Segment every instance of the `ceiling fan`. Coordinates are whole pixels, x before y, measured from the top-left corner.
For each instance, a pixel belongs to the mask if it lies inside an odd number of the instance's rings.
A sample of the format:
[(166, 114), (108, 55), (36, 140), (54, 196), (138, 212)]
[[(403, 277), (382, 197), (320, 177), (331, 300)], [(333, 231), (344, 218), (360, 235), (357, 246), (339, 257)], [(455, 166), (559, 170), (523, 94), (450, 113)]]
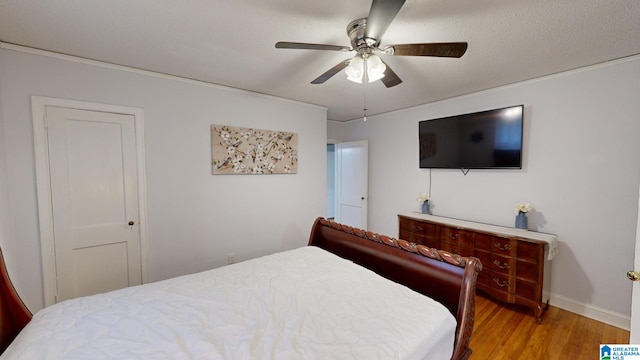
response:
[(395, 73), (377, 54), (396, 56), (423, 56), (460, 58), (466, 52), (468, 44), (464, 42), (430, 43), (390, 45), (380, 48), (379, 46), (383, 35), (404, 4), (406, 0), (373, 0), (368, 17), (354, 20), (347, 27), (347, 33), (351, 41), (351, 47), (334, 45), (292, 42), (277, 42), (274, 47), (289, 49), (305, 49), (339, 51), (356, 51), (356, 57), (342, 61), (311, 82), (313, 84), (322, 84), (345, 68), (349, 80), (356, 82), (370, 82), (380, 79), (387, 88), (395, 86), (403, 82)]

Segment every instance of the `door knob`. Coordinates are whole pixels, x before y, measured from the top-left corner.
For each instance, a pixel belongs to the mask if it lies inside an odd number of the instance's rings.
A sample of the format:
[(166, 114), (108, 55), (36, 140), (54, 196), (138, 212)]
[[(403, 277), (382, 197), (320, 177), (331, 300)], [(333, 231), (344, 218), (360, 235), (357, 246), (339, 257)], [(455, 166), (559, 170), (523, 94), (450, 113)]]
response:
[(640, 273), (636, 271), (631, 270), (627, 272), (627, 276), (629, 280), (633, 281), (637, 281), (640, 280)]
[(135, 224), (134, 221), (129, 221), (128, 224), (129, 226), (133, 226)]

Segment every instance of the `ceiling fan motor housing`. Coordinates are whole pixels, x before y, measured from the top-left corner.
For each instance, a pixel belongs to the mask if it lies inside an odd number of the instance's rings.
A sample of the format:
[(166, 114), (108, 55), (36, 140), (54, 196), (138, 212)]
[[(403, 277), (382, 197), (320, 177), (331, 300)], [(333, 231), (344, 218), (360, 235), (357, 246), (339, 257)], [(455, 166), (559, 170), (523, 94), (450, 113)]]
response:
[(377, 39), (367, 38), (365, 36), (366, 25), (367, 23), (367, 18), (361, 18), (351, 22), (347, 27), (347, 33), (350, 39), (353, 49), (359, 52), (361, 49), (374, 48), (376, 47), (378, 42)]

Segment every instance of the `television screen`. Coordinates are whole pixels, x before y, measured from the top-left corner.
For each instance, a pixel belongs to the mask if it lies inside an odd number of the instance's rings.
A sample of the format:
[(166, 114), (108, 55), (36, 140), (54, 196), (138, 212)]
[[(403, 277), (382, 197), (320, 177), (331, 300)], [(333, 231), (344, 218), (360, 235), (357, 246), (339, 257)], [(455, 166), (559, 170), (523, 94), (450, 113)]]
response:
[(521, 169), (523, 128), (523, 105), (422, 121), (419, 122), (419, 168), (488, 169), (492, 168), (513, 169)]

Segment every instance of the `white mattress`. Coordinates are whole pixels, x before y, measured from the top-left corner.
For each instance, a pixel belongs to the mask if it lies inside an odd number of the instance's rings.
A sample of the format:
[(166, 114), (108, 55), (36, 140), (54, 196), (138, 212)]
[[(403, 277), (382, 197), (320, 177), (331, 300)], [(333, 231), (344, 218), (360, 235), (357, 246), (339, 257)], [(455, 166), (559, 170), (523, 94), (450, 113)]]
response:
[(68, 300), (41, 310), (0, 358), (7, 359), (290, 359), (449, 359), (452, 353), (456, 321), (445, 307), (431, 299), (381, 277), (370, 271), (316, 247), (304, 247), (204, 272), (93, 296)]

